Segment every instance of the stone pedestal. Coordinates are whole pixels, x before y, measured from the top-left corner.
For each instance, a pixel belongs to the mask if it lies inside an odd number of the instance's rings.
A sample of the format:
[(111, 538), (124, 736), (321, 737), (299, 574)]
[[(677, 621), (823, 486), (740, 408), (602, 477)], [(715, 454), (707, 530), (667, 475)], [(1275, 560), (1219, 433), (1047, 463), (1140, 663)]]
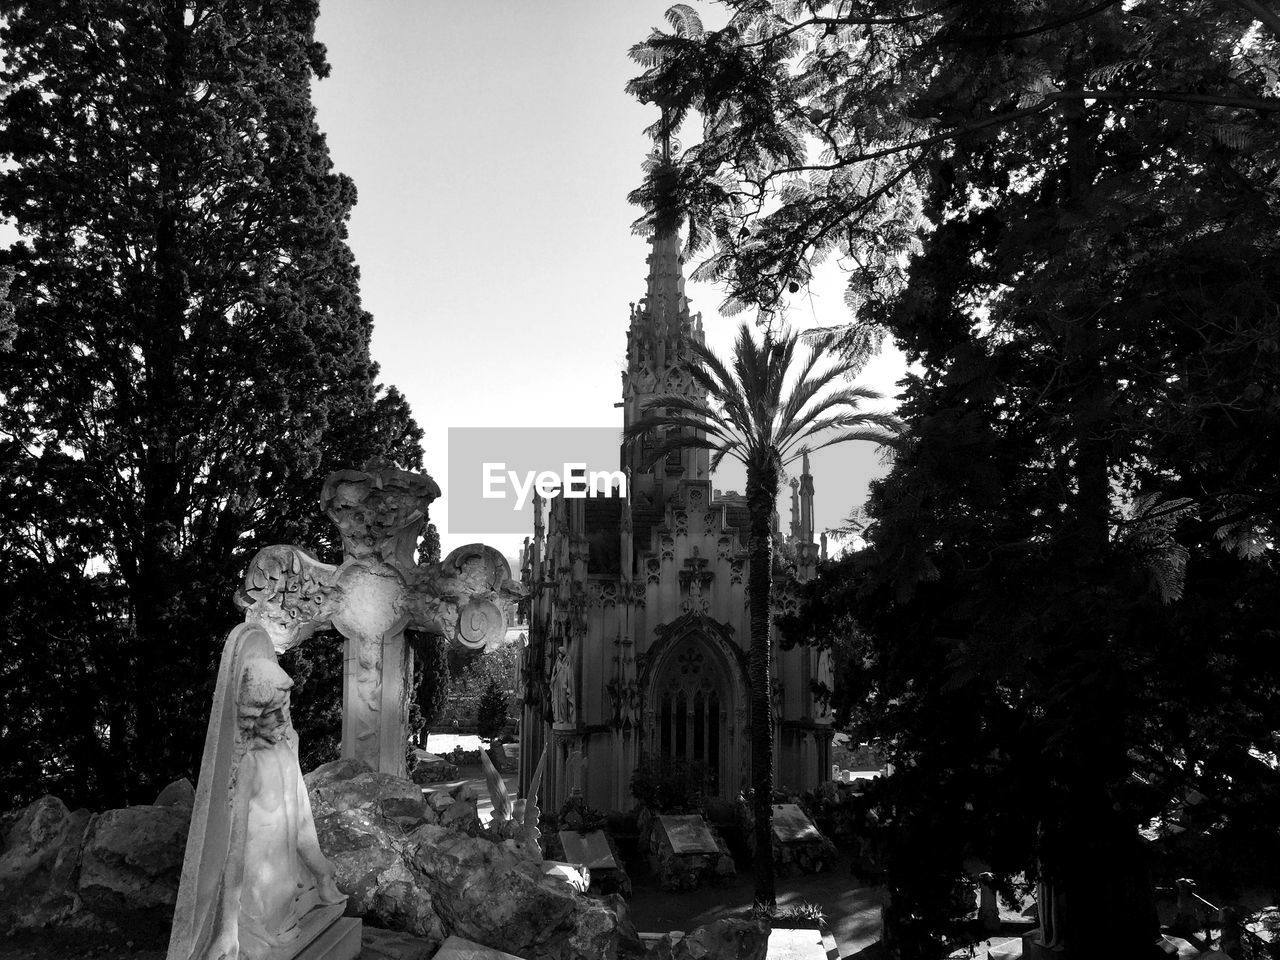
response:
[(339, 917), (295, 955), (295, 960), (355, 960), (361, 954), (362, 922), (359, 918)]

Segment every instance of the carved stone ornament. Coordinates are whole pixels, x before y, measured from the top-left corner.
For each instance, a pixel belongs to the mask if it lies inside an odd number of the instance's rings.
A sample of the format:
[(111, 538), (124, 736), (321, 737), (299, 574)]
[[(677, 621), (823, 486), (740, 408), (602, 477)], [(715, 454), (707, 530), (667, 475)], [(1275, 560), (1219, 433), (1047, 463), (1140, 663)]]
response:
[(346, 944), (331, 955), (353, 957), (359, 948), (358, 921), (341, 919), (347, 898), (337, 889), (333, 869), (320, 850), (307, 789), (299, 766), (297, 738), (289, 714), (290, 679), (278, 665), (269, 635), (259, 624), (244, 624), (233, 630), (224, 647), (205, 744), (166, 960), (288, 960), (316, 941), (328, 950)]
[(403, 776), (409, 693), (410, 654), (404, 642), (404, 629), (413, 627), (477, 649), (499, 642), (505, 634), (507, 605), (523, 596), (524, 588), (512, 578), (507, 561), (497, 550), (479, 543), (457, 548), (441, 564), (414, 564), (413, 555), (427, 519), (428, 507), (441, 491), (430, 477), (373, 460), (363, 471), (343, 470), (328, 476), (320, 502), (341, 532), (345, 557), (339, 567), (323, 563), (298, 546), (271, 546), (260, 551), (252, 561), (235, 602), (245, 611), (245, 621), (265, 628), (277, 652), (285, 652), (321, 629), (334, 627), (348, 640), (344, 658), (350, 665), (344, 683), (342, 756), (364, 760), (376, 770)]

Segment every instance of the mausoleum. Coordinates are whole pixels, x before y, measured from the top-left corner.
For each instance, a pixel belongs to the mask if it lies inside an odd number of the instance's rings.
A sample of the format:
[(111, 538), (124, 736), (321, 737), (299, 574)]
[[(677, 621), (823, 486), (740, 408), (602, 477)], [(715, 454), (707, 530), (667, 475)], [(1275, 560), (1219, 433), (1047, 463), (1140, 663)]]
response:
[[(746, 497), (714, 488), (707, 450), (684, 450), (646, 468), (644, 449), (623, 449), (620, 462), (631, 478), (625, 496), (537, 501), (533, 537), (526, 542), (521, 574), (529, 599), (528, 641), (522, 660), (521, 787), (527, 783), (543, 750), (547, 748), (546, 805), (554, 810), (575, 794), (601, 810), (630, 809), (632, 773), (640, 767), (702, 777), (707, 794), (730, 799), (750, 783), (748, 675), (749, 621), (746, 592), (748, 513)], [(689, 341), (704, 339), (701, 315), (691, 315), (685, 292), (678, 234), (666, 230), (653, 238), (645, 298), (631, 309), (622, 386), (623, 425), (638, 421), (649, 398), (663, 394), (702, 395), (686, 371)], [(774, 635), (775, 783), (795, 789), (811, 789), (830, 774), (831, 717), (811, 681), (831, 682), (829, 655), (802, 646), (782, 651)], [(813, 482), (806, 457), (801, 477), (791, 480), (789, 534), (782, 535), (775, 518), (774, 612), (795, 610), (797, 585), (813, 576), (820, 551), (814, 539)]]

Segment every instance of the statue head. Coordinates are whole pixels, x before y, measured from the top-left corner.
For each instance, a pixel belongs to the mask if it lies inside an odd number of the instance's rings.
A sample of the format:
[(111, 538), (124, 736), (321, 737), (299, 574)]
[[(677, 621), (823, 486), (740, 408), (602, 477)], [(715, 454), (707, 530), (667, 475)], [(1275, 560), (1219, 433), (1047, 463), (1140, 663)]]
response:
[(246, 662), (242, 675), (238, 700), (238, 715), (242, 732), (269, 743), (277, 743), (285, 737), (289, 726), (288, 708), (289, 692), (294, 683), (272, 658), (256, 657)]

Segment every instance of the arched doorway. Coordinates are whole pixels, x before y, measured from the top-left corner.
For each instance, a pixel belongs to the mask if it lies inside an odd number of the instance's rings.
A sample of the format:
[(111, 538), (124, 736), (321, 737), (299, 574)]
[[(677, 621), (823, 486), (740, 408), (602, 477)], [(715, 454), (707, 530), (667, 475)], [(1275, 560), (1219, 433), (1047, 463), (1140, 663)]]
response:
[(742, 776), (742, 711), (746, 706), (738, 652), (722, 635), (725, 628), (705, 618), (684, 616), (667, 628), (646, 659), (646, 759), (649, 765), (667, 776), (685, 776), (699, 782), (706, 795), (733, 796), (740, 787)]

